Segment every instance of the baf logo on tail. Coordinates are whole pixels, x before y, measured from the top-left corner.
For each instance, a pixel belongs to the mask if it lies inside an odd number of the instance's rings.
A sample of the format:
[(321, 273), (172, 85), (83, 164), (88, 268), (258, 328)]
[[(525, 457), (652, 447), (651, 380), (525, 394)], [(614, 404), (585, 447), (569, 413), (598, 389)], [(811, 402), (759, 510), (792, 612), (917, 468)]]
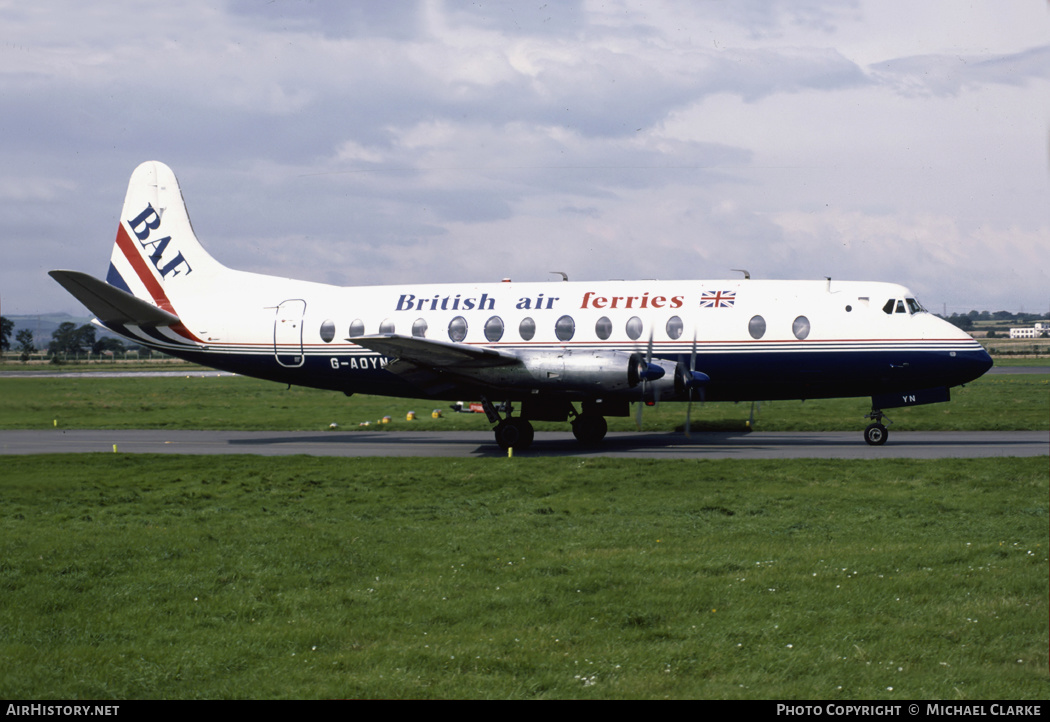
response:
[(533, 421), (571, 422), (573, 433), (584, 444), (600, 443), (607, 431), (606, 416), (629, 416), (650, 402), (685, 402), (687, 432), (692, 401), (743, 401), (868, 397), (872, 402), (864, 437), (871, 446), (886, 443), (883, 409), (949, 401), (949, 389), (976, 379), (993, 365), (990, 356), (971, 336), (926, 311), (906, 288), (893, 283), (840, 281), (710, 280), (435, 284), (403, 286), (340, 287), (228, 269), (211, 257), (195, 237), (175, 174), (166, 165), (151, 160), (135, 169), (128, 188), (106, 282), (79, 271), (50, 271), (53, 277), (93, 312), (100, 324), (140, 344), (197, 363), (272, 381), (338, 391), (435, 400), (479, 399), (501, 447), (527, 448), (533, 441)]
[(165, 254), (172, 240), (171, 236), (167, 236), (150, 240), (152, 231), (158, 230), (161, 223), (161, 216), (149, 203), (144, 210), (133, 219), (127, 221), (129, 227), (137, 239), (141, 249), (147, 253), (146, 257), (150, 260), (161, 276), (165, 278), (170, 274), (177, 276), (181, 273), (191, 274), (192, 269), (184, 257), (182, 252), (178, 251), (173, 257), (169, 255), (169, 260), (164, 260)]

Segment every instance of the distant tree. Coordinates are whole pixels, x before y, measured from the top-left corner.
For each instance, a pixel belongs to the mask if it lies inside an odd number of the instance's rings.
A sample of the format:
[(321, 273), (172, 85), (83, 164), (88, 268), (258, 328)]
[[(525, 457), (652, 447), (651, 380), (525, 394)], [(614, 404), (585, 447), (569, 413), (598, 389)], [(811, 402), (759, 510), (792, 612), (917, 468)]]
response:
[(14, 323), (10, 319), (0, 316), (0, 350), (7, 352), (10, 348), (10, 338), (13, 331)]
[(88, 323), (78, 328), (73, 322), (64, 322), (52, 334), (52, 340), (49, 344), (48, 351), (53, 357), (63, 353), (77, 355), (91, 349), (95, 343), (95, 328)]
[(97, 340), (93, 345), (91, 350), (92, 354), (99, 355), (105, 352), (109, 352), (120, 353), (126, 350), (124, 343), (119, 339), (111, 337), (104, 337)]
[(35, 345), (32, 331), (26, 329), (22, 329), (16, 333), (16, 340), (18, 343), (21, 351), (20, 358), (23, 362), (28, 361), (29, 357), (35, 350)]
[(997, 311), (992, 314), (993, 318), (1000, 320), (1015, 320), (1015, 314), (1007, 311)]
[(948, 321), (962, 330), (969, 331), (973, 329), (974, 321), (972, 317), (968, 315), (962, 315), (952, 314), (952, 316), (947, 319)]
[(987, 338), (997, 338), (998, 336), (994, 329), (992, 329), (987, 332), (986, 337)]

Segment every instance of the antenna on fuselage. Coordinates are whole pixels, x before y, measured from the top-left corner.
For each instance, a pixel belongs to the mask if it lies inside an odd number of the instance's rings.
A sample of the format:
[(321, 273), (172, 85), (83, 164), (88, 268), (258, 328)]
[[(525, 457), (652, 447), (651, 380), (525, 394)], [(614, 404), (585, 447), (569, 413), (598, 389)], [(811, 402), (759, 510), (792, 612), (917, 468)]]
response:
[(730, 269), (733, 271), (740, 272), (744, 274), (745, 281), (746, 280), (750, 280), (751, 276), (749, 271), (745, 269)]
[(549, 271), (549, 273), (559, 275), (561, 276), (563, 281), (567, 282), (569, 280), (568, 277), (567, 273), (560, 271)]

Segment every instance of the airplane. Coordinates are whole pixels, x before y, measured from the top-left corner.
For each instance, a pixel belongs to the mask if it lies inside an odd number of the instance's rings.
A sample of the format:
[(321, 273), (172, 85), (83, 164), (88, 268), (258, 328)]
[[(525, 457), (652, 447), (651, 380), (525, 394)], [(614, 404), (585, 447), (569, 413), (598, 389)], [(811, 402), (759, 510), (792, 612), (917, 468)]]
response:
[(480, 399), (500, 448), (528, 449), (534, 438), (532, 421), (570, 421), (575, 437), (587, 446), (599, 443), (607, 433), (606, 417), (631, 416), (630, 405), (657, 402), (796, 400), (838, 397), (872, 397), (864, 440), (874, 447), (886, 443), (885, 409), (949, 401), (951, 388), (975, 380), (993, 365), (989, 354), (970, 335), (928, 312), (904, 286), (882, 282), (752, 280), (749, 274), (730, 280), (571, 281), (466, 283), (409, 283), (364, 287), (343, 287), (229, 269), (213, 258), (196, 239), (176, 176), (168, 166), (152, 160), (139, 166), (131, 176), (105, 281), (78, 271), (54, 270), (49, 274), (92, 312), (97, 324), (139, 344), (202, 365), (277, 382), (338, 391), (435, 400)]

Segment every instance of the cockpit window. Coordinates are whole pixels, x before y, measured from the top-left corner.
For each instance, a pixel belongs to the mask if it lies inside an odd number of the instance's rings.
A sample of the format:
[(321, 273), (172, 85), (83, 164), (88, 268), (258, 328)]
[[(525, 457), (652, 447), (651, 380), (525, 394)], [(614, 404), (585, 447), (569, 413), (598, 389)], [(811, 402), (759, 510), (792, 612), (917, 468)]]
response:
[(891, 299), (887, 301), (882, 310), (887, 314), (893, 314), (893, 313), (913, 315), (922, 312), (926, 312), (926, 309), (914, 298), (907, 298), (903, 300), (899, 299)]

